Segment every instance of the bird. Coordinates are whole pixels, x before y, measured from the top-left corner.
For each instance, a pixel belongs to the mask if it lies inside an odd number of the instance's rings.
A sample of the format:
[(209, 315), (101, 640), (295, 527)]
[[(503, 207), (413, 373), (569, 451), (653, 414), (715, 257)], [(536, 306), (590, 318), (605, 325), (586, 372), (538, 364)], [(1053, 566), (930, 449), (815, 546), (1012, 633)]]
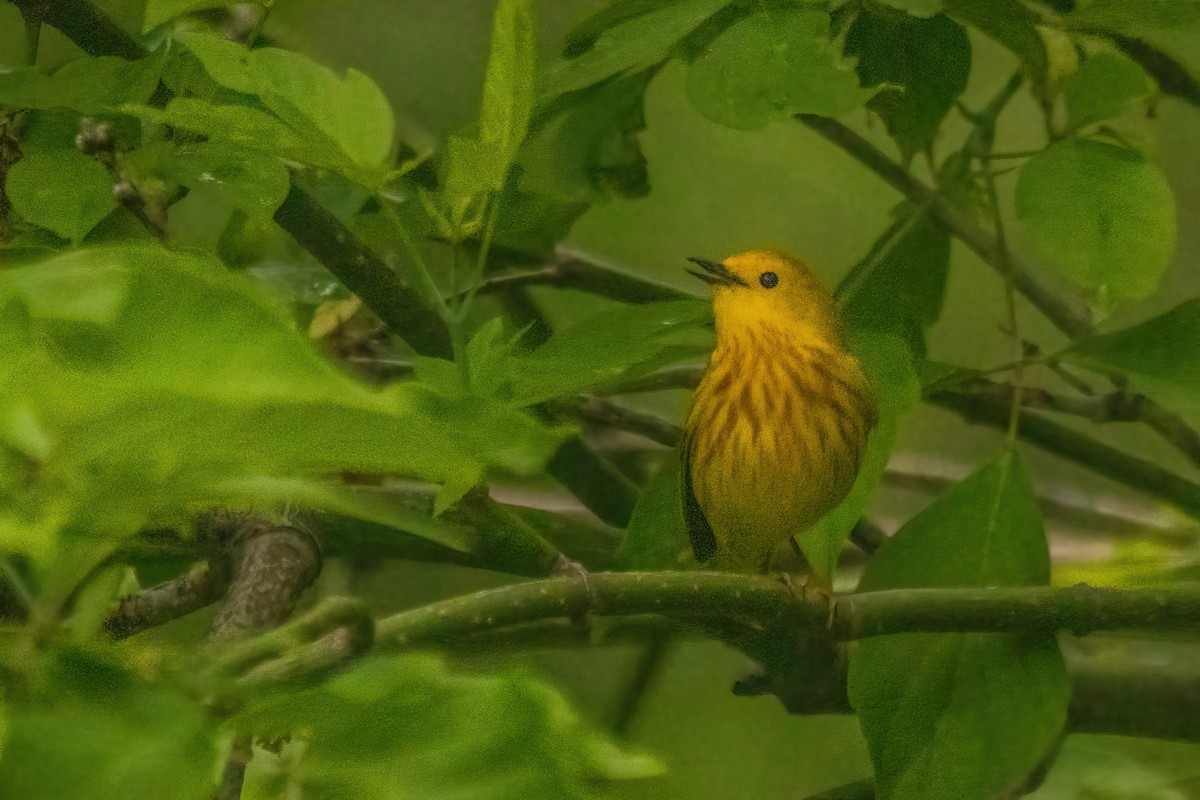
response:
[[(778, 250), (752, 250), (718, 261), (688, 258), (700, 270), (687, 270), (711, 286), (717, 340), (692, 399), (679, 448), (681, 505), (694, 557), (705, 569), (766, 574), (785, 552), (785, 542), (800, 553), (796, 539), (846, 497), (855, 481), (877, 413), (872, 388), (858, 360), (847, 348), (832, 295), (804, 262)], [(831, 575), (812, 575), (814, 586), (831, 592)]]

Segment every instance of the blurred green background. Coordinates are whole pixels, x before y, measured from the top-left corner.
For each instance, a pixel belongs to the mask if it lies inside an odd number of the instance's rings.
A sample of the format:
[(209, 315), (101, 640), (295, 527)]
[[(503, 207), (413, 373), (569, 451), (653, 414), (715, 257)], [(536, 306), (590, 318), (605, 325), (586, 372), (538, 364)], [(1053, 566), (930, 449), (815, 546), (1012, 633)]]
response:
[[(900, 197), (873, 174), (800, 125), (780, 123), (759, 131), (734, 131), (708, 121), (692, 108), (683, 91), (681, 66), (676, 61), (650, 83), (642, 141), (652, 188), (648, 196), (592, 208), (575, 227), (567, 245), (623, 269), (702, 293), (682, 271), (684, 256), (718, 258), (750, 247), (779, 247), (802, 255), (832, 286), (868, 251)], [(670, 771), (661, 779), (619, 785), (614, 798), (798, 798), (870, 775), (866, 750), (853, 717), (790, 717), (774, 698), (736, 699), (729, 687), (754, 667), (744, 656), (710, 643), (673, 643), (627, 732), (631, 741), (664, 759)], [(396, 111), (400, 136), (421, 151), (473, 118), (478, 107), (493, 6), (492, 0), (280, 0), (263, 33), (279, 45), (303, 52), (336, 69), (356, 67), (381, 85)], [(1037, 798), (1200, 798), (1200, 746), (1074, 735)], [(1169, 99), (1157, 105), (1155, 121), (1136, 129), (1172, 183), (1178, 204), (1179, 240), (1175, 260), (1157, 296), (1122, 307), (1106, 325), (1117, 327), (1154, 315), (1200, 293), (1200, 227), (1193, 222), (1200, 217), (1200, 110)], [(930, 359), (978, 365), (1008, 361), (1011, 347), (1001, 331), (1003, 285), (998, 276), (956, 243), (944, 314), (928, 336)], [(616, 647), (496, 656), (551, 677), (587, 716), (604, 725), (612, 722), (638, 660), (641, 648)], [(498, 577), (454, 568), (399, 564), (368, 568), (334, 564), (322, 579), (328, 590), (352, 580), (385, 612), (500, 581)], [(998, 447), (1001, 433), (966, 425), (948, 413), (923, 405), (906, 420), (896, 451), (901, 458), (961, 473)], [(1087, 539), (1051, 526), (1058, 581), (1115, 580), (1139, 569), (1137, 559), (1185, 558), (1181, 553), (1138, 550), (1132, 565), (1119, 561), (1123, 549), (1109, 540), (1089, 549)], [(1032, 450), (1029, 467), (1040, 489), (1061, 493), (1071, 487), (1088, 503), (1146, 502), (1080, 468)], [(1018, 66), (1012, 55), (976, 37), (967, 106), (981, 106)], [(1013, 152), (1043, 145), (1040, 109), (1023, 93), (1002, 118), (995, 149)], [(544, 50), (551, 55), (573, 23), (606, 4), (597, 0), (542, 0), (537, 6)], [(1181, 472), (1190, 469), (1182, 457), (1137, 427), (1108, 427), (1105, 439)], [(885, 486), (874, 510), (883, 521), (900, 522), (928, 497)], [(13, 63), (22, 46), (20, 22), (12, 5), (0, 7), (0, 63)], [(1050, 350), (1062, 342), (1061, 335), (1025, 304), (1021, 304), (1020, 333)], [(881, 126), (862, 110), (845, 121), (887, 151), (894, 152)], [(72, 46), (50, 29), (43, 34), (42, 64), (71, 54)], [(677, 416), (684, 408), (683, 392), (643, 400), (661, 413)], [(1002, 198), (1011, 198), (1015, 174), (998, 179)], [(949, 140), (966, 130), (953, 114), (945, 129)], [(137, 29), (141, 9), (129, 2), (127, 28)], [(571, 306), (596, 302), (579, 296)]]

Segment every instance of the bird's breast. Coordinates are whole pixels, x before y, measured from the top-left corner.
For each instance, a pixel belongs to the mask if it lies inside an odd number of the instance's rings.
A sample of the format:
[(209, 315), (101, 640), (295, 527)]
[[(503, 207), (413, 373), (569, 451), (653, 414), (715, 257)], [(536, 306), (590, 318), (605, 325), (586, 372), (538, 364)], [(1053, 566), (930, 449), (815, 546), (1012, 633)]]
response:
[(875, 413), (868, 385), (852, 355), (829, 347), (797, 346), (781, 335), (760, 331), (718, 346), (698, 387), (687, 423), (690, 445), (689, 458), (696, 499), (720, 540), (733, 535), (733, 528), (755, 526), (775, 537), (799, 532), (840, 502), (853, 484)]

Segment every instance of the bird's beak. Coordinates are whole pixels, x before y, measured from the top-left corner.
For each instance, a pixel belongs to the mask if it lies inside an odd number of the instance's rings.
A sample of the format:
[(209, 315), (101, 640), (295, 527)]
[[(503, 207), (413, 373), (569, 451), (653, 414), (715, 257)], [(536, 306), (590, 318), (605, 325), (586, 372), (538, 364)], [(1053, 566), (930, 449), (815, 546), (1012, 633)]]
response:
[(748, 286), (743, 280), (727, 268), (724, 264), (697, 258), (688, 258), (687, 260), (701, 267), (704, 271), (702, 272), (690, 269), (685, 270), (691, 274), (712, 285), (731, 286), (731, 285)]

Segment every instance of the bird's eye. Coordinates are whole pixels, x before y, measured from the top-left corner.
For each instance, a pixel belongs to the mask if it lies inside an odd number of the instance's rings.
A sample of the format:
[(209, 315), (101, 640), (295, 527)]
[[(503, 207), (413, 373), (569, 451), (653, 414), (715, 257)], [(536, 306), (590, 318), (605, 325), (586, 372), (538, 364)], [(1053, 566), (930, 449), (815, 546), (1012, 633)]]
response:
[(760, 284), (765, 288), (770, 289), (775, 287), (779, 281), (778, 277), (775, 272), (768, 271), (761, 274), (759, 279)]

